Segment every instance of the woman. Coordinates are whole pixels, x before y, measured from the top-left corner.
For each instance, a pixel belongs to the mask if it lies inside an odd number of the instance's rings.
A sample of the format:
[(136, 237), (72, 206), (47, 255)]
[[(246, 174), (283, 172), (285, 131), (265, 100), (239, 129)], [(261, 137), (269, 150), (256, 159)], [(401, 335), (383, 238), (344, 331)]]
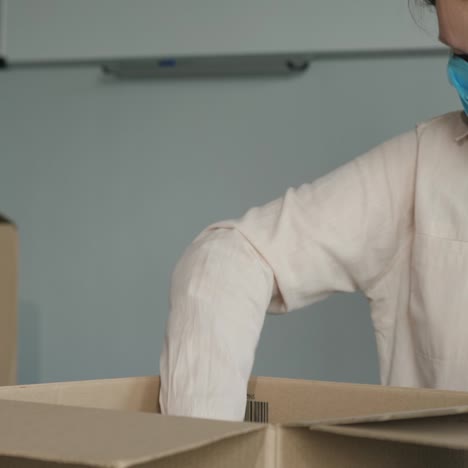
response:
[(161, 406), (164, 413), (222, 419), (242, 420), (244, 413), (246, 388), (266, 311), (281, 313), (309, 305), (336, 291), (363, 291), (369, 299), (378, 347), (382, 384), (468, 390), (468, 214), (468, 87), (468, 0), (426, 0), (435, 7), (439, 23), (440, 40), (452, 48), (448, 70), (449, 78), (459, 93), (465, 112), (454, 112), (420, 124), (416, 128), (381, 145), (311, 184), (288, 190), (285, 196), (262, 207), (250, 209), (241, 219), (221, 222), (209, 227), (192, 243), (179, 262), (174, 272), (171, 291), (171, 311), (161, 363)]

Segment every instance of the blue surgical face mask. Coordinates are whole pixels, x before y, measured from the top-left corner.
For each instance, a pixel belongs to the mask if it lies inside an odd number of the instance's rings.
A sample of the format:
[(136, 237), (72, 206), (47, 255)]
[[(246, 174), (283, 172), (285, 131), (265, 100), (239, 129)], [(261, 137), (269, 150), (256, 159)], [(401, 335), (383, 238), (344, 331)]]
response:
[(459, 96), (464, 108), (465, 114), (468, 114), (468, 61), (461, 57), (462, 56), (452, 55), (449, 61), (448, 66), (448, 74), (449, 80), (458, 92)]

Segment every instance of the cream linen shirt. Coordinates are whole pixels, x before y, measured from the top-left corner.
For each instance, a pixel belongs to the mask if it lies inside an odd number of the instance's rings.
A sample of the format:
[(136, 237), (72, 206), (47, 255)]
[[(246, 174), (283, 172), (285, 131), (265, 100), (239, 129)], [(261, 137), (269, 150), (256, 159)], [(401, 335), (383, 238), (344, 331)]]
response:
[(160, 400), (163, 413), (207, 418), (241, 420), (244, 415), (246, 388), (266, 311), (280, 313), (310, 305), (337, 291), (363, 291), (370, 303), (380, 362), (381, 383), (387, 385), (468, 390), (468, 142), (468, 123), (463, 113), (453, 112), (420, 124), (414, 130), (392, 139), (312, 183), (289, 189), (283, 197), (264, 206), (252, 208), (240, 219), (221, 222), (209, 227), (194, 240), (177, 264), (172, 278), (170, 313), (160, 369), (162, 380)]

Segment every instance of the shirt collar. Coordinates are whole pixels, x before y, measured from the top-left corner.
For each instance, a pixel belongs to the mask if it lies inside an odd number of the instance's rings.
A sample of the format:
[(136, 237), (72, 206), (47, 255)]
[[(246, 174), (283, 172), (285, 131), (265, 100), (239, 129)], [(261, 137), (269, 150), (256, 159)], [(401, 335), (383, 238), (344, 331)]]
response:
[(455, 140), (458, 144), (459, 143), (467, 137), (468, 137), (468, 118), (466, 114), (462, 111), (459, 115), (459, 118), (456, 125), (455, 132)]

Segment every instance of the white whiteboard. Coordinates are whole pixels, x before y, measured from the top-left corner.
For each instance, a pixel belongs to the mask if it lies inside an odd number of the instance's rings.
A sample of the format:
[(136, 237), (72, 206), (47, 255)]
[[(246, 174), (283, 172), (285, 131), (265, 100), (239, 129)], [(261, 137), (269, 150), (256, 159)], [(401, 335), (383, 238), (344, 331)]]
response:
[(408, 9), (408, 0), (127, 0), (3, 0), (2, 54), (12, 61), (22, 62), (163, 56), (212, 55), (297, 52), (318, 53), (364, 51), (440, 50), (435, 31), (432, 37), (415, 24)]

